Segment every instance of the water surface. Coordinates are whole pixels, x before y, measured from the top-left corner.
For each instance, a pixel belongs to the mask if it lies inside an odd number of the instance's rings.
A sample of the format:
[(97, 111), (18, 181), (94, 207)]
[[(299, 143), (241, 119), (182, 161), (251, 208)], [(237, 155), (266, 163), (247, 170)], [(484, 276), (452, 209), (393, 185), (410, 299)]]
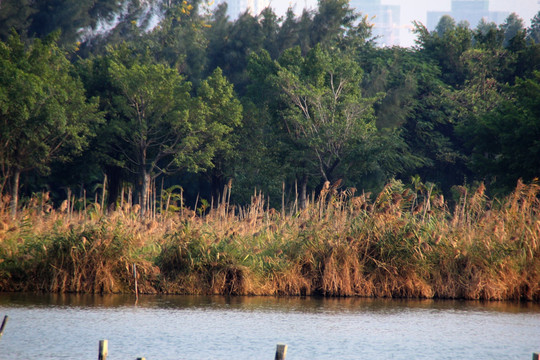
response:
[(141, 296), (136, 303), (133, 296), (54, 295), (0, 294), (0, 316), (9, 315), (10, 319), (0, 343), (0, 359), (97, 359), (99, 339), (109, 340), (109, 360), (145, 358), (149, 360), (186, 359), (273, 359), (277, 342), (288, 344), (287, 360), (302, 359), (522, 359), (531, 359), (533, 352), (540, 352), (540, 304), (523, 303), (418, 300), (243, 297)]

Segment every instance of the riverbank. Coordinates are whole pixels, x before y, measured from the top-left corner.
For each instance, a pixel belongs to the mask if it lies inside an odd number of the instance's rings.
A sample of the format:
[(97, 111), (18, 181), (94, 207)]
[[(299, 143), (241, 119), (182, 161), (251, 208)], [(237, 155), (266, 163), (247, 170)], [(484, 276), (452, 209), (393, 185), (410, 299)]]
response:
[(137, 266), (137, 289), (142, 293), (248, 295), (307, 295), (505, 300), (540, 300), (540, 186), (536, 183), (528, 185), (519, 183), (514, 193), (501, 200), (487, 199), (483, 185), (472, 191), (462, 188), (461, 197), (451, 211), (442, 196), (435, 196), (428, 190), (413, 191), (395, 181), (371, 200), (368, 194), (359, 195), (350, 190), (342, 191), (329, 187), (303, 210), (269, 209), (262, 196), (254, 196), (250, 206), (238, 209), (224, 200), (201, 217), (186, 209), (177, 209), (142, 221), (134, 209), (123, 209), (105, 214), (97, 205), (78, 211), (49, 210), (38, 201), (32, 202), (12, 221), (5, 206), (0, 216), (0, 291), (32, 291), (98, 293), (134, 293), (133, 265)]

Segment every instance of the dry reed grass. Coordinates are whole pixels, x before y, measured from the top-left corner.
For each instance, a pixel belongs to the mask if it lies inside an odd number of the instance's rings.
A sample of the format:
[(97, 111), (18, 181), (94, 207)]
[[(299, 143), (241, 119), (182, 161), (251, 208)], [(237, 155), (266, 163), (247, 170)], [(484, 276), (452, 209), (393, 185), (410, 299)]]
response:
[(297, 211), (295, 206), (279, 211), (270, 208), (262, 193), (254, 193), (250, 206), (242, 207), (229, 204), (230, 186), (226, 187), (221, 199), (199, 216), (183, 206), (170, 206), (174, 211), (158, 211), (147, 220), (142, 220), (133, 207), (126, 206), (106, 214), (95, 204), (80, 211), (51, 209), (38, 200), (22, 210), (16, 220), (11, 220), (4, 209), (0, 209), (0, 290), (37, 290), (57, 292), (133, 292), (131, 265), (136, 264), (139, 270), (139, 289), (143, 292), (244, 295), (307, 295), (389, 297), (540, 300), (540, 186), (535, 182), (531, 184), (518, 183), (514, 192), (502, 200), (493, 200), (486, 197), (483, 184), (474, 189), (458, 188), (461, 197), (452, 210), (434, 188), (412, 189), (398, 182), (391, 182), (372, 201), (369, 194), (358, 195), (354, 189), (340, 190), (328, 183), (316, 201), (313, 196), (306, 209)]

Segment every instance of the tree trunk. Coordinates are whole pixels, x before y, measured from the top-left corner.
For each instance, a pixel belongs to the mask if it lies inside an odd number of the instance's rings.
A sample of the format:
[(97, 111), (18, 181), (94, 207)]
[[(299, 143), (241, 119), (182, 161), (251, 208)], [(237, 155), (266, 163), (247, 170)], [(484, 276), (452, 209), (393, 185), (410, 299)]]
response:
[(112, 211), (116, 210), (116, 204), (120, 194), (122, 175), (122, 168), (115, 166), (108, 166), (104, 169), (107, 175), (108, 182), (107, 187), (108, 194), (107, 201), (107, 205), (108, 209)]
[(211, 171), (210, 178), (211, 190), (211, 194), (212, 198), (216, 199), (216, 203), (219, 203), (223, 190), (225, 186), (226, 185), (224, 176), (213, 171)]
[(142, 169), (141, 172), (142, 179), (141, 180), (141, 184), (140, 197), (141, 201), (140, 206), (141, 206), (140, 211), (140, 215), (142, 219), (146, 216), (146, 212), (148, 205), (148, 198), (150, 179), (150, 174), (145, 170), (147, 169)]
[(11, 212), (12, 218), (15, 218), (17, 213), (18, 203), (18, 195), (20, 176), (21, 171), (19, 169), (15, 169), (13, 176), (13, 180), (11, 192)]
[(303, 176), (300, 183), (300, 189), (299, 208), (302, 210), (306, 208), (307, 204), (307, 189), (308, 177), (307, 175), (303, 175)]
[(10, 170), (6, 171), (4, 168), (4, 164), (2, 164), (2, 170), (0, 173), (0, 195), (4, 194), (4, 189), (10, 176), (9, 171)]

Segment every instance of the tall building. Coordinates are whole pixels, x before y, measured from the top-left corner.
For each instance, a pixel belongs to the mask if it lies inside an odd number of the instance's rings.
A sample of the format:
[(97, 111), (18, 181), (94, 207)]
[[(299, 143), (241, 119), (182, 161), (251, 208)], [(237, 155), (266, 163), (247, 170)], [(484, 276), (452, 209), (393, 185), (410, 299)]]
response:
[(350, 0), (350, 7), (361, 13), (363, 16), (367, 16), (370, 23), (374, 24), (373, 31), (373, 35), (378, 37), (377, 43), (381, 46), (397, 46), (401, 43), (399, 42), (400, 30), (400, 5), (385, 5), (381, 4), (381, 0)]
[(227, 2), (228, 6), (227, 14), (231, 20), (236, 19), (243, 13), (247, 10), (250, 14), (255, 16), (260, 14), (264, 9), (270, 5), (270, 0), (224, 0), (220, 2)]
[(457, 23), (464, 21), (469, 22), (471, 28), (475, 28), (482, 18), (488, 22), (494, 22), (497, 24), (503, 23), (509, 14), (508, 12), (493, 11), (489, 11), (489, 0), (452, 0), (451, 5), (451, 11), (431, 11), (427, 12), (427, 26), (429, 30), (434, 30), (442, 16), (447, 15), (451, 16)]

